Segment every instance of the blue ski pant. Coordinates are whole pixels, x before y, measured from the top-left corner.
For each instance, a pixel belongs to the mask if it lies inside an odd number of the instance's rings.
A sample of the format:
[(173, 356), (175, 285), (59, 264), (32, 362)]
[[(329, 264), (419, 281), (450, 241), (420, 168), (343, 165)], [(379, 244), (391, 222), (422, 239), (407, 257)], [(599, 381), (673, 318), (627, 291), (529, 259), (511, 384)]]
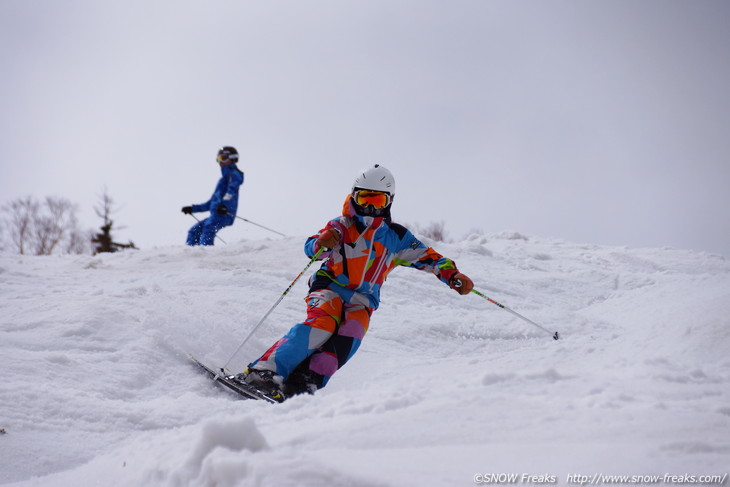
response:
[(188, 233), (186, 244), (190, 246), (203, 245), (209, 246), (214, 244), (216, 233), (222, 228), (232, 224), (230, 217), (225, 219), (225, 215), (212, 215), (204, 220), (202, 220), (191, 227)]

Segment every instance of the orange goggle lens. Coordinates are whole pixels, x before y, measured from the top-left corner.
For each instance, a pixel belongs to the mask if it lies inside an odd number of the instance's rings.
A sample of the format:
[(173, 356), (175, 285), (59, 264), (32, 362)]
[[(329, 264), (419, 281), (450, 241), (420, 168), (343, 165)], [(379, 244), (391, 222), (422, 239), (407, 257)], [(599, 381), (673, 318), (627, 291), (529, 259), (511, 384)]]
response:
[(381, 209), (387, 207), (391, 200), (391, 198), (389, 194), (382, 192), (375, 191), (359, 190), (353, 194), (356, 204), (363, 207), (372, 206), (376, 209)]

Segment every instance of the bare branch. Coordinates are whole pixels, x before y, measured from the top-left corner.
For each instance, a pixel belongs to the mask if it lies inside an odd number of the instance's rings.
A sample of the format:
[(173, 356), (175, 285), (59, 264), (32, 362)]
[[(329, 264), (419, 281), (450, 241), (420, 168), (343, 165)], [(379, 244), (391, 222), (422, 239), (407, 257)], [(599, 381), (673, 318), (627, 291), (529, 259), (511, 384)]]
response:
[(6, 231), (13, 246), (20, 254), (50, 255), (61, 246), (65, 252), (81, 248), (77, 242), (70, 243), (71, 236), (79, 234), (76, 214), (77, 206), (64, 198), (54, 197), (46, 197), (42, 204), (29, 196), (9, 202), (1, 208)]
[(6, 228), (11, 242), (19, 254), (24, 254), (30, 245), (35, 224), (38, 217), (39, 205), (31, 196), (11, 201), (2, 207), (3, 212), (6, 216), (4, 219), (6, 223)]

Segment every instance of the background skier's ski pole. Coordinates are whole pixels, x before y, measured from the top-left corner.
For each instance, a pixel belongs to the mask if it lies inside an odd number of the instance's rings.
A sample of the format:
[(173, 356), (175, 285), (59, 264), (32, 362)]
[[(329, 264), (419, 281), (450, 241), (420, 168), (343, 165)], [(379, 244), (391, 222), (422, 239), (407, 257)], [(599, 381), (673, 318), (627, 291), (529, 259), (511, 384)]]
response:
[(240, 216), (236, 215), (236, 218), (260, 227), (267, 230), (282, 236), (286, 237), (286, 235), (282, 233), (269, 228), (249, 220)]
[[(220, 237), (219, 237), (216, 233), (215, 238), (218, 238), (223, 244), (227, 245), (227, 243)], [(194, 214), (190, 213), (189, 213), (196, 221), (200, 223), (201, 221), (201, 220), (197, 218)]]
[[(500, 303), (490, 298), (476, 289), (472, 289), (471, 292), (479, 296), (501, 308), (505, 310), (527, 322), (541, 329), (551, 335), (554, 340), (559, 340), (559, 331), (552, 332), (544, 327), (525, 317), (511, 309)], [(461, 284), (458, 280), (455, 284), (460, 288)]]
[(299, 279), (318, 258), (325, 249), (323, 246), (313, 256), (305, 267), (294, 279), (273, 305), (254, 327), (246, 337), (226, 363), (221, 369), (222, 370), (226, 369), (230, 363), (262, 324), (288, 293)]

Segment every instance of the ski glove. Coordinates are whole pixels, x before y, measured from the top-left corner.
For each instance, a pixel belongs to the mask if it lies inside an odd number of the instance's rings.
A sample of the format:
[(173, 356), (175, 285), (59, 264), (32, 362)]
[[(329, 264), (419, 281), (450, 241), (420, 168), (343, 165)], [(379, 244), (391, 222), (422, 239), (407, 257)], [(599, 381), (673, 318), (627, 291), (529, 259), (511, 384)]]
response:
[(331, 249), (338, 243), (341, 237), (340, 233), (336, 229), (330, 228), (321, 233), (318, 238), (316, 242), (319, 246), (324, 248)]
[(216, 213), (226, 215), (224, 214), (228, 214), (228, 210), (227, 207), (223, 204), (219, 204), (219, 205), (216, 210)]
[(450, 287), (458, 292), (459, 294), (464, 295), (468, 294), (472, 291), (473, 287), (473, 283), (471, 279), (467, 276), (461, 273), (456, 273), (452, 278), (450, 282)]
[(185, 214), (191, 214), (193, 213), (192, 208), (192, 206), (185, 206), (180, 210)]

